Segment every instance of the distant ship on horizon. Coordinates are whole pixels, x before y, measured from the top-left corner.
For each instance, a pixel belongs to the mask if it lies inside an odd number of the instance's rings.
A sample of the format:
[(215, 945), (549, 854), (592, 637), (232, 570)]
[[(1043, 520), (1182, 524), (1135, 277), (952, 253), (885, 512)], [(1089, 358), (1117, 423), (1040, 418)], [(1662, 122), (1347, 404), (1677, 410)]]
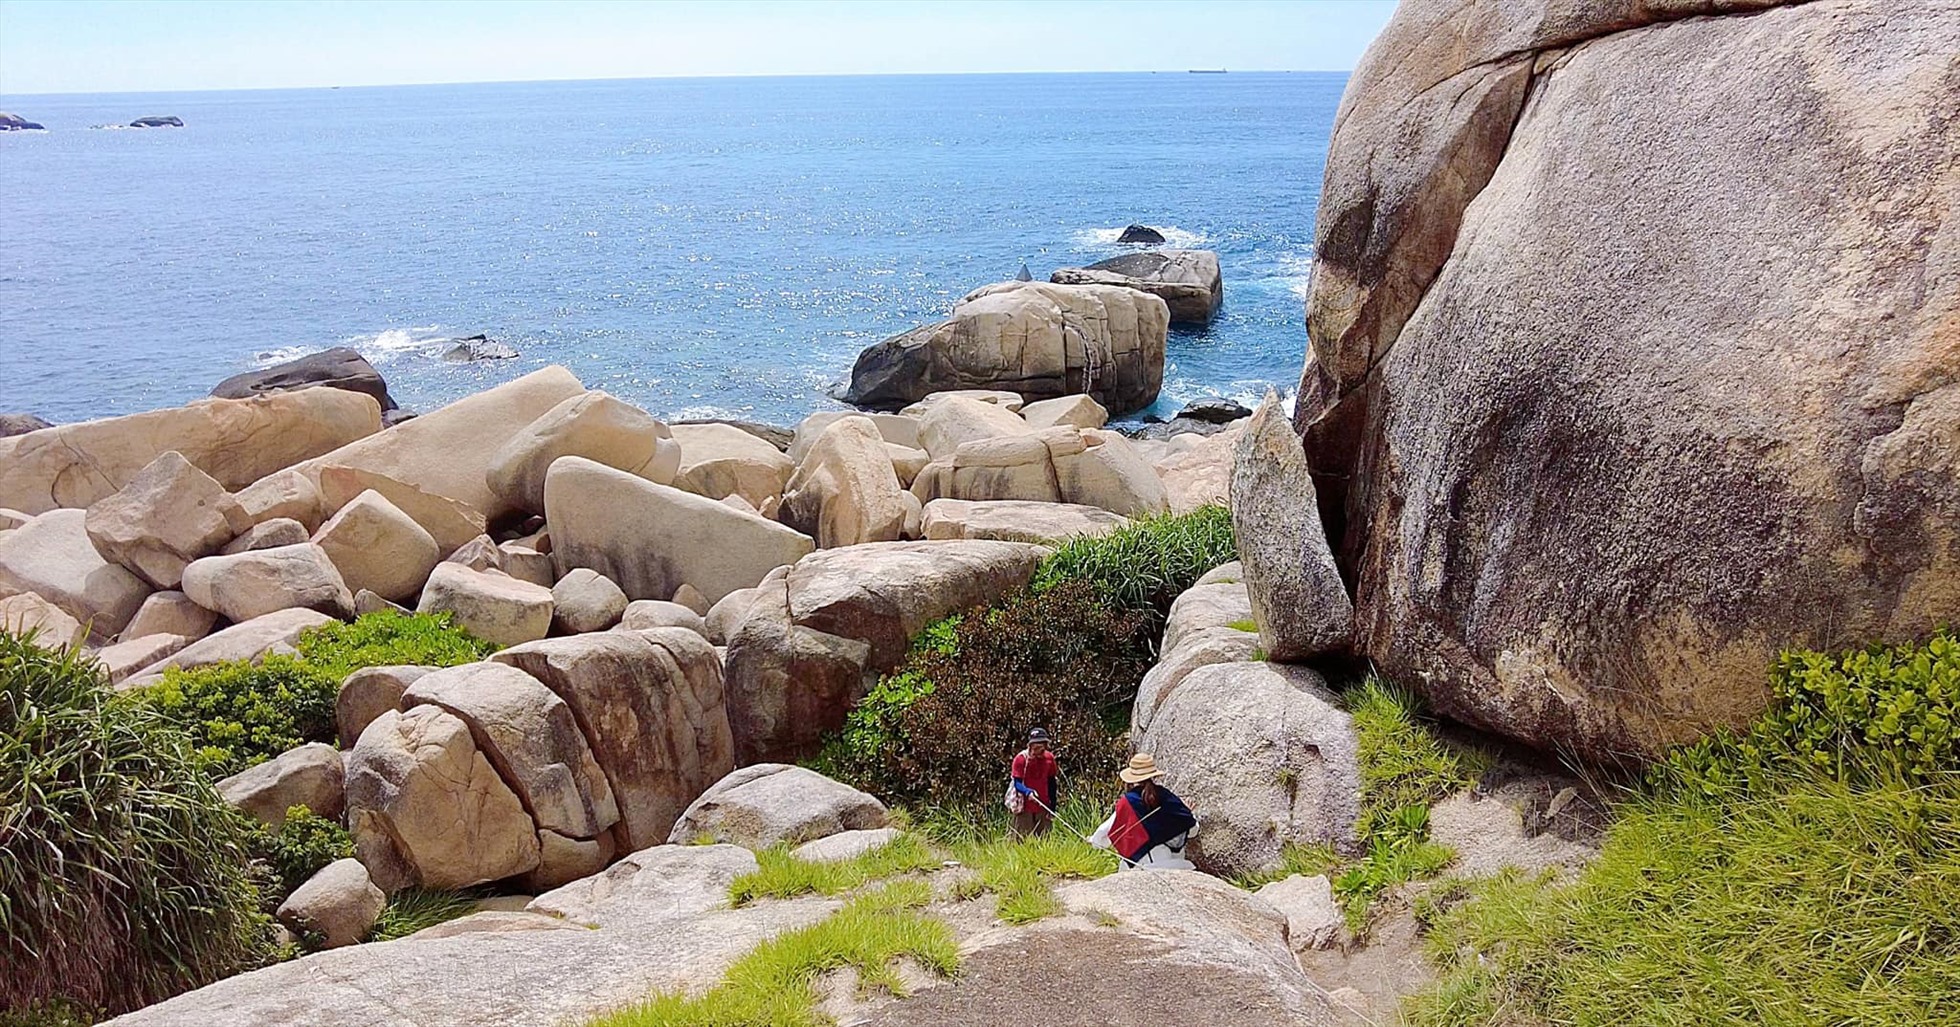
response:
[(1188, 73), (1195, 74), (1225, 74), (1228, 70), (1221, 67), (1217, 69), (1188, 69)]

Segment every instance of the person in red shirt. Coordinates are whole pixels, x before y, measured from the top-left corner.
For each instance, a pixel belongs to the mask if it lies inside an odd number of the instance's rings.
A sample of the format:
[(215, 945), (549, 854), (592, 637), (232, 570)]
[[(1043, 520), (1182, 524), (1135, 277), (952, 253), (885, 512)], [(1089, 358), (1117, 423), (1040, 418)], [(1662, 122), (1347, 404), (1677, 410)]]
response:
[(1012, 829), (1015, 836), (1021, 838), (1047, 834), (1051, 827), (1053, 812), (1057, 804), (1056, 790), (1058, 766), (1055, 756), (1049, 749), (1049, 737), (1044, 729), (1037, 727), (1030, 731), (1026, 748), (1013, 758), (1011, 768), (1013, 790), (1022, 798), (1022, 809), (1013, 815)]

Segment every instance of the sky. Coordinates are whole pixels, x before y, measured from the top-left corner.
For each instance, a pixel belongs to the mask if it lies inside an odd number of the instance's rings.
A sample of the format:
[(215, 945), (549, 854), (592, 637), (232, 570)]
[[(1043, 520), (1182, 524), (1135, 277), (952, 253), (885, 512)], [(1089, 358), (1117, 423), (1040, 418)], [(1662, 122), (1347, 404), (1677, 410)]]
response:
[(595, 0), (284, 0), (278, 3), (225, 0), (0, 0), (0, 94), (129, 92), (686, 76), (1186, 70), (1349, 70), (1392, 13), (1393, 0), (876, 0), (630, 3)]

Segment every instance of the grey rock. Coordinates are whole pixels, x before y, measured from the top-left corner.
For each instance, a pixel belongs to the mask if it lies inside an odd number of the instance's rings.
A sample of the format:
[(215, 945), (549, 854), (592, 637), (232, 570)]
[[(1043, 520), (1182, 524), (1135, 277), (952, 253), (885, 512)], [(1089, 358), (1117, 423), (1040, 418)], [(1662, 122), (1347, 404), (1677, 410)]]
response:
[(397, 409), (397, 404), (389, 393), (386, 381), (365, 358), (351, 348), (335, 347), (269, 366), (248, 371), (227, 378), (210, 391), (213, 397), (239, 399), (262, 393), (287, 391), (317, 386), (336, 388), (368, 395), (376, 400), (384, 414)]
[(1067, 285), (1116, 285), (1135, 289), (1162, 298), (1168, 306), (1171, 323), (1209, 324), (1222, 302), (1223, 287), (1219, 261), (1216, 252), (1201, 250), (1163, 249), (1127, 254), (1097, 262), (1085, 268), (1063, 268), (1051, 273), (1051, 282)]
[(378, 920), (387, 902), (387, 896), (372, 883), (369, 873), (357, 859), (344, 858), (330, 863), (296, 889), (276, 910), (276, 918), (296, 935), (317, 937), (321, 948), (332, 949), (360, 942)]
[(305, 543), (310, 540), (310, 533), (304, 524), (297, 520), (285, 517), (276, 517), (256, 524), (221, 547), (219, 551), (220, 555), (231, 555), (251, 551)]
[(341, 754), (334, 746), (311, 742), (290, 750), (274, 758), (219, 781), (216, 788), (225, 800), (275, 829), (283, 825), (289, 807), (303, 806), (318, 816), (338, 821), (345, 807), (345, 775)]
[(605, 630), (617, 624), (627, 609), (629, 602), (625, 594), (616, 584), (597, 572), (586, 568), (575, 568), (564, 575), (551, 589), (554, 603), (554, 620), (561, 630), (570, 634)]
[(1258, 624), (1261, 643), (1271, 660), (1297, 662), (1345, 650), (1352, 644), (1354, 611), (1320, 520), (1318, 499), (1300, 442), (1286, 421), (1275, 394), (1270, 391), (1237, 442), (1231, 482), (1233, 520), (1253, 619)]
[(50, 422), (32, 413), (0, 413), (0, 438), (12, 437), (55, 426)]
[(887, 809), (875, 797), (803, 767), (766, 763), (741, 768), (716, 783), (691, 804), (676, 823), (669, 838), (671, 844), (694, 844), (705, 838), (758, 850), (785, 843), (798, 844), (850, 831), (885, 827)]

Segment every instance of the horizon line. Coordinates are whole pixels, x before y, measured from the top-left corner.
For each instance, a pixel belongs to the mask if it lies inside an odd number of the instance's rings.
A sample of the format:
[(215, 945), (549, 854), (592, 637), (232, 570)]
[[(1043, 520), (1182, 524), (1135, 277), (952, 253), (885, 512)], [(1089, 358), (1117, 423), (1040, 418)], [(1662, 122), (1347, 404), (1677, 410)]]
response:
[(743, 79), (894, 78), (929, 78), (991, 76), (1212, 74), (1219, 73), (1263, 74), (1330, 74), (1351, 75), (1353, 69), (1212, 68), (1183, 68), (1179, 69), (1019, 70), (931, 72), (824, 72), (609, 76), (586, 78), (531, 78), (370, 83), (353, 83), (207, 88), (180, 88), (144, 90), (12, 92), (0, 89), (0, 97), (73, 97), (139, 95), (181, 95), (227, 93), (359, 89), (420, 88), (442, 86), (585, 83)]

